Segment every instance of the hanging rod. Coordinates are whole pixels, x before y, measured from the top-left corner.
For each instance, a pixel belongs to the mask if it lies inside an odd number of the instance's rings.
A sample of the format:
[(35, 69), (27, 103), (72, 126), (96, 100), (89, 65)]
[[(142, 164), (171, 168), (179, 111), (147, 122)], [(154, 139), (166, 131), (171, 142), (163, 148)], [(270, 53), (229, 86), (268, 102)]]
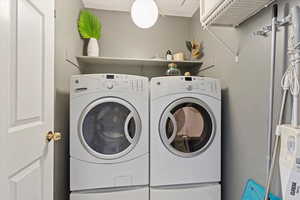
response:
[[(258, 30), (252, 33), (256, 36), (262, 36), (266, 37), (268, 34), (268, 33), (272, 31), (272, 25), (270, 24), (264, 26)], [(291, 15), (289, 15), (281, 19), (277, 20), (276, 25), (277, 31), (279, 30), (278, 27), (286, 26), (290, 25), (291, 19)]]

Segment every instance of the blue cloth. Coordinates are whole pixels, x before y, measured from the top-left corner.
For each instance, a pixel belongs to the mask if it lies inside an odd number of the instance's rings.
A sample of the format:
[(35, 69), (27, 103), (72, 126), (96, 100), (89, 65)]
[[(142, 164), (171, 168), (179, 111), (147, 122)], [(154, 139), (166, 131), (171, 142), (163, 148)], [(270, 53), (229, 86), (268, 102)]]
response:
[[(249, 179), (245, 187), (244, 192), (242, 198), (242, 200), (264, 200), (265, 192), (265, 188), (262, 186), (256, 183), (254, 180), (250, 179)], [(269, 195), (270, 200), (280, 200), (282, 199), (272, 194)]]

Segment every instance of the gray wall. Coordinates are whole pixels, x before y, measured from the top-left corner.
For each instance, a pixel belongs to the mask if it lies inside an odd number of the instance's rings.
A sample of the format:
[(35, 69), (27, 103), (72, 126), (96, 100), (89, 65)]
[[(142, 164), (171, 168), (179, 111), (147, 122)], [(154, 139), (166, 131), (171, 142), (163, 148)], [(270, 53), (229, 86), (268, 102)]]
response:
[(125, 12), (118, 12), (98, 10), (93, 10), (91, 11), (100, 18), (103, 28), (103, 34), (100, 40), (100, 52), (101, 56), (127, 57), (150, 58), (158, 54), (163, 56), (168, 49), (174, 50), (174, 52), (186, 50), (185, 44), (185, 40), (189, 39), (190, 35), (190, 26), (191, 22), (190, 18), (174, 17), (169, 17), (167, 16), (159, 18), (157, 23), (151, 29), (139, 29), (132, 21), (130, 14)]
[[(223, 159), (222, 177), (223, 191), (223, 200), (240, 200), (244, 185), (247, 179), (252, 178), (264, 185), (266, 177), (267, 163), (267, 121), (270, 68), (271, 36), (266, 37), (254, 36), (252, 33), (261, 27), (271, 23), (271, 9), (267, 8), (254, 17), (244, 23), (236, 29), (216, 27), (211, 28), (221, 39), (227, 43), (240, 54), (238, 63), (235, 62), (234, 57), (207, 32), (202, 30), (199, 23), (199, 11), (193, 18), (191, 32), (192, 38), (203, 41), (205, 55), (203, 60), (207, 65), (214, 64), (216, 67), (201, 74), (201, 75), (215, 77), (221, 79), (223, 90), (223, 114), (222, 131), (223, 145), (222, 149)], [(287, 30), (281, 27), (277, 41), (278, 47), (276, 73), (275, 116), (273, 120), (277, 122), (279, 103), (281, 91), (279, 84), (283, 69), (286, 64), (286, 59), (285, 54), (287, 38)], [(300, 1), (284, 1), (280, 1), (279, 16), (283, 16), (285, 10), (297, 2), (299, 5)], [(279, 193), (278, 176), (273, 189), (274, 193)]]
[[(100, 56), (115, 57), (144, 58), (152, 58), (156, 56), (165, 56), (166, 51), (170, 49), (174, 52), (187, 52), (185, 45), (185, 41), (190, 39), (191, 18), (177, 17), (161, 16), (156, 24), (152, 28), (144, 30), (137, 27), (132, 21), (130, 14), (125, 12), (119, 12), (99, 10), (90, 10), (99, 17), (102, 24), (102, 29), (103, 33), (99, 43), (100, 47)], [(92, 66), (84, 72), (87, 73), (105, 72), (114, 73), (125, 73), (142, 75), (151, 77), (164, 75), (168, 67), (162, 68), (157, 67), (152, 68), (146, 67), (114, 67), (100, 68), (96, 66)]]
[(79, 12), (82, 7), (81, 0), (56, 0), (56, 12), (55, 55), (55, 130), (61, 132), (63, 135), (63, 140), (55, 144), (55, 195), (54, 193), (55, 200), (64, 200), (68, 199), (69, 178), (68, 163), (69, 163), (68, 158), (69, 144), (68, 146), (69, 128), (68, 126), (69, 122), (69, 80), (71, 75), (80, 73), (78, 69), (69, 63), (65, 61), (66, 57), (76, 63), (75, 56), (78, 55), (82, 55), (83, 43), (79, 36), (77, 29), (77, 20)]

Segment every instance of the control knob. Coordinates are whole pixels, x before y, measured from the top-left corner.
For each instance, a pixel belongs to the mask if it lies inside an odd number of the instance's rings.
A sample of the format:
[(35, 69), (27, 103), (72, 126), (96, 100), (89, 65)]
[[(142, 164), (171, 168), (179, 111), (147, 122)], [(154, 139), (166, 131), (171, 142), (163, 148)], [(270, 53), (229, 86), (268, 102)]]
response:
[(192, 85), (186, 85), (186, 89), (189, 91), (191, 91), (193, 89)]
[(113, 83), (109, 82), (106, 84), (107, 89), (112, 89), (114, 87)]

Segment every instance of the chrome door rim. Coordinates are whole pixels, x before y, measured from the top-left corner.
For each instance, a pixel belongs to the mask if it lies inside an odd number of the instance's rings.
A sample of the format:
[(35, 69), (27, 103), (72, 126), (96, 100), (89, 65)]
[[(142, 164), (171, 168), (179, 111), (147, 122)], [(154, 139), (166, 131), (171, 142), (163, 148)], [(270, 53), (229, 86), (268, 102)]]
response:
[[(213, 113), (211, 109), (206, 103), (199, 99), (190, 97), (186, 97), (176, 100), (169, 104), (163, 112), (160, 119), (159, 126), (159, 132), (161, 140), (164, 145), (168, 150), (169, 151), (177, 156), (188, 158), (194, 157), (200, 154), (206, 150), (212, 143), (215, 137), (217, 123), (216, 125), (216, 120)], [(166, 129), (166, 124), (170, 114), (171, 115), (172, 115), (171, 110), (180, 105), (186, 103), (193, 103), (198, 105), (205, 109), (208, 112), (212, 122), (212, 130), (210, 138), (208, 142), (200, 149), (194, 152), (188, 153), (183, 152), (176, 149), (172, 146), (171, 145), (170, 139), (167, 138)], [(173, 132), (172, 136), (172, 138), (174, 134)]]
[[(134, 149), (134, 148), (137, 144), (140, 138), (142, 126), (141, 124), (141, 120), (139, 115), (135, 108), (128, 102), (127, 101), (117, 97), (107, 97), (103, 98), (100, 98), (94, 101), (84, 108), (79, 119), (78, 128), (78, 135), (81, 142), (84, 148), (92, 155), (98, 158), (108, 160), (116, 159), (124, 156)], [(127, 125), (131, 118), (129, 119), (127, 118), (132, 117), (135, 121), (135, 126), (136, 124), (134, 138), (128, 141), (130, 144), (126, 149), (118, 153), (111, 155), (107, 155), (97, 152), (88, 145), (83, 136), (83, 129), (82, 131), (84, 120), (89, 112), (95, 108), (97, 106), (104, 103), (117, 103), (126, 107), (130, 112), (127, 117), (126, 121), (128, 121), (128, 122), (124, 124)], [(127, 131), (124, 132), (126, 138), (128, 139), (129, 136)], [(124, 128), (125, 130), (125, 125)]]

